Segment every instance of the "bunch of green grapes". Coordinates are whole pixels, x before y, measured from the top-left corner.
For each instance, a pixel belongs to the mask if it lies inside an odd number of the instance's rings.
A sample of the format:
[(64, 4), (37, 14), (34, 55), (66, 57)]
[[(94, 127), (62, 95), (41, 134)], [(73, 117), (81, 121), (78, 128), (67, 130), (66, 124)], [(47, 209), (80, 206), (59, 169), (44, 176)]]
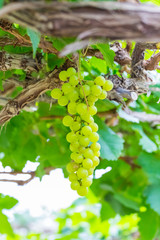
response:
[(68, 68), (67, 71), (61, 71), (59, 75), (60, 80), (64, 82), (62, 86), (62, 89), (56, 88), (52, 90), (51, 95), (53, 98), (58, 99), (58, 104), (61, 106), (67, 106), (68, 115), (63, 118), (63, 124), (70, 128), (70, 132), (66, 136), (67, 141), (70, 143), (71, 157), (71, 162), (67, 166), (67, 170), (69, 173), (69, 179), (71, 183), (71, 188), (78, 191), (77, 192), (80, 196), (84, 196), (88, 193), (88, 188), (92, 183), (92, 175), (95, 168), (99, 164), (100, 150), (100, 144), (98, 143), (99, 137), (98, 132), (98, 125), (94, 121), (93, 116), (97, 113), (97, 109), (94, 103), (99, 99), (105, 99), (107, 96), (107, 91), (112, 90), (113, 84), (110, 80), (106, 80), (103, 76), (96, 77), (94, 81), (90, 80), (84, 81), (80, 75), (80, 80), (78, 74), (74, 68)]

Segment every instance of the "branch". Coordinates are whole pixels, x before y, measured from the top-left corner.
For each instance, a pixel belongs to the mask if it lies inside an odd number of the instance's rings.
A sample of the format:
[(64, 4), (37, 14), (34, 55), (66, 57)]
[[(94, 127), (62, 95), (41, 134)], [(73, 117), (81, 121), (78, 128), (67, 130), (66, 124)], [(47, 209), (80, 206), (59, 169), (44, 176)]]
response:
[(82, 2), (78, 3), (70, 2), (60, 2), (44, 3), (35, 1), (30, 3), (24, 2), (20, 4), (20, 3), (9, 4), (0, 11), (0, 16), (6, 16), (11, 22), (15, 22), (25, 27), (30, 27), (41, 32), (42, 34), (61, 37), (77, 37), (80, 39), (88, 38), (86, 39), (104, 37), (113, 40), (119, 40), (121, 39), (139, 41), (155, 41), (160, 38), (160, 8), (150, 5), (133, 4), (117, 2)]

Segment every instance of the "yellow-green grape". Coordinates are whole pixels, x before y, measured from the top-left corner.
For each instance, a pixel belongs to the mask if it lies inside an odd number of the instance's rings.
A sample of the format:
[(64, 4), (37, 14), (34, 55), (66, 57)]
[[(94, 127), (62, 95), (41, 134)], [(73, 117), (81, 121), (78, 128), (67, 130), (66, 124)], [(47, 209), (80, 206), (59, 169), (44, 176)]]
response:
[(76, 162), (71, 162), (67, 164), (67, 168), (66, 166), (68, 172), (71, 173), (77, 171), (79, 168), (79, 164), (75, 163)]
[(80, 167), (77, 171), (77, 176), (80, 178), (84, 178), (88, 177), (88, 173), (87, 169), (86, 169), (82, 167)]
[[(81, 97), (88, 96), (90, 93), (90, 86), (86, 85), (83, 85), (82, 87), (81, 85), (80, 92)], [(84, 94), (85, 94), (85, 95), (84, 96)]]
[(80, 129), (81, 125), (79, 122), (75, 121), (75, 123), (74, 121), (70, 127), (72, 131), (78, 131)]
[(87, 98), (89, 106), (90, 105), (94, 105), (95, 103), (98, 99), (99, 98), (93, 95), (89, 95)]
[(71, 157), (76, 163), (82, 163), (83, 159), (84, 159), (82, 155), (78, 153), (73, 153), (72, 152)]
[(100, 144), (96, 142), (95, 142), (90, 145), (92, 146), (90, 146), (93, 151), (94, 152), (99, 151), (101, 148)]
[(77, 90), (72, 90), (74, 91), (71, 91), (68, 95), (70, 101), (74, 102), (78, 100), (79, 98), (79, 94)]
[(104, 83), (103, 89), (107, 91), (111, 91), (113, 89), (113, 85), (112, 81), (108, 80), (106, 80), (105, 85)]
[(74, 190), (78, 190), (80, 187), (80, 183), (77, 181), (72, 181), (70, 187), (71, 185), (71, 189)]
[(100, 76), (96, 77), (96, 79), (94, 81), (97, 85), (102, 86), (104, 85), (106, 80), (105, 79), (103, 76)]
[(83, 146), (81, 146), (78, 148), (79, 152), (79, 153), (83, 154), (85, 152), (86, 148)]
[(95, 167), (99, 165), (100, 161), (98, 157), (96, 156), (95, 155), (93, 159), (92, 160), (94, 168)]
[(78, 151), (78, 147), (72, 144), (71, 143), (69, 147), (72, 152), (74, 152)]
[(89, 128), (90, 126), (93, 132), (97, 132), (98, 130), (98, 125), (96, 123), (92, 122), (89, 124)]
[(89, 109), (89, 114), (94, 115), (97, 113), (97, 108), (94, 106), (90, 106)]
[(71, 93), (69, 92), (73, 91), (73, 87), (68, 83), (64, 83), (62, 86), (62, 91), (63, 91), (65, 95)]
[(61, 106), (66, 106), (68, 104), (68, 100), (66, 96), (61, 96), (58, 100), (58, 104)]
[(78, 85), (79, 81), (78, 82), (78, 77), (74, 75), (70, 77), (69, 82), (72, 86), (74, 86)]
[(100, 157), (100, 151), (96, 151), (98, 152), (94, 152), (95, 156)]
[(70, 126), (73, 124), (73, 118), (70, 116), (65, 116), (62, 121), (64, 125), (69, 127)]
[(84, 168), (89, 169), (93, 167), (93, 163), (91, 159), (87, 158), (85, 159), (84, 159), (82, 163)]
[(93, 142), (97, 142), (99, 139), (99, 137), (98, 133), (94, 132), (92, 132), (92, 133), (89, 137), (90, 141)]
[(67, 81), (67, 77), (68, 77), (67, 71), (61, 71), (59, 74), (59, 79), (62, 81)]
[(89, 113), (87, 113), (82, 115), (81, 114), (81, 118), (88, 123), (94, 122), (94, 120)]
[(72, 67), (71, 67), (67, 69), (67, 75), (70, 77), (76, 74), (76, 69), (75, 69)]
[(69, 176), (69, 181), (71, 182), (79, 180), (78, 179), (77, 175), (74, 173), (70, 173)]
[(69, 132), (66, 136), (67, 141), (70, 143), (71, 143), (75, 141), (77, 141), (77, 137), (75, 133), (73, 132)]
[(92, 131), (91, 127), (87, 126), (84, 126), (81, 131), (83, 135), (88, 136), (92, 133)]
[(94, 81), (91, 80), (89, 81), (90, 80), (86, 81), (87, 85), (91, 86), (90, 87), (94, 85)]
[(79, 139), (79, 142), (82, 146), (87, 147), (89, 145), (90, 141), (90, 139), (89, 138), (85, 136), (81, 136)]
[(92, 150), (93, 149), (87, 148), (86, 147), (86, 151), (85, 149), (83, 156), (84, 155), (85, 158), (91, 158), (91, 160), (93, 156), (94, 158), (94, 154)]
[(93, 85), (91, 88), (91, 91), (93, 95), (98, 97), (102, 92), (102, 88), (101, 87), (97, 85)]
[(83, 103), (79, 103), (76, 108), (77, 113), (81, 115), (85, 114), (87, 111), (87, 105)]
[(56, 88), (52, 90), (51, 93), (51, 97), (55, 99), (59, 99), (62, 95), (62, 91), (58, 88)]
[(101, 100), (107, 99), (106, 98), (107, 96), (107, 92), (104, 90), (102, 90), (102, 93), (97, 97)]
[(82, 196), (86, 196), (88, 192), (88, 188), (83, 186), (80, 186), (77, 191), (78, 195)]
[(68, 108), (68, 113), (72, 115), (75, 115), (77, 113), (76, 106), (77, 106), (76, 102), (70, 102), (68, 105), (67, 110)]
[(82, 182), (82, 186), (87, 187), (91, 186), (92, 182), (92, 178), (90, 177), (86, 177), (88, 178), (83, 178), (81, 182)]
[(94, 167), (93, 167), (89, 169), (88, 170), (88, 176), (92, 175), (94, 171)]

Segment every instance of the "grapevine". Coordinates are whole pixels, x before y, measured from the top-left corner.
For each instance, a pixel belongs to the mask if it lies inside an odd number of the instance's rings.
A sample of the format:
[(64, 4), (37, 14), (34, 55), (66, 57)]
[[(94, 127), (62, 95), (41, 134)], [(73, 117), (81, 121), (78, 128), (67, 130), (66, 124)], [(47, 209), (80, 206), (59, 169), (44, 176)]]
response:
[(68, 68), (67, 71), (61, 71), (59, 75), (59, 79), (64, 82), (61, 89), (56, 88), (51, 91), (51, 96), (55, 99), (57, 99), (60, 106), (67, 106), (68, 113), (69, 115), (65, 116), (62, 121), (64, 125), (70, 128), (70, 132), (66, 136), (67, 141), (70, 143), (71, 157), (71, 162), (67, 166), (67, 170), (69, 173), (69, 180), (71, 183), (71, 189), (76, 190), (80, 196), (84, 196), (88, 193), (88, 188), (92, 183), (92, 176), (94, 169), (99, 165), (100, 150), (101, 146), (98, 142), (99, 138), (98, 132), (98, 125), (94, 121), (93, 116), (97, 113), (97, 109), (94, 103), (99, 99), (104, 100), (107, 96), (107, 91), (112, 90), (113, 84), (110, 80), (106, 80), (103, 76), (96, 77), (94, 81), (89, 80), (85, 81), (78, 78), (78, 74), (74, 68)]

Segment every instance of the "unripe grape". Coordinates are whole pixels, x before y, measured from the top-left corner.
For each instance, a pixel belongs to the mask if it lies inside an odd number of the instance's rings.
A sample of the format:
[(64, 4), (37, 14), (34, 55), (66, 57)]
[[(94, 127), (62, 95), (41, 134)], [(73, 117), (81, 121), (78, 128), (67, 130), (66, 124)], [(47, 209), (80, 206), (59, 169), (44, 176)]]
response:
[(77, 101), (79, 99), (79, 95), (77, 90), (72, 90), (74, 91), (70, 92), (68, 96), (69, 96), (69, 100), (73, 102)]
[(93, 142), (97, 142), (99, 139), (99, 137), (98, 133), (94, 132), (92, 132), (92, 133), (89, 137), (90, 141)]
[(106, 80), (105, 85), (104, 83), (103, 89), (107, 91), (111, 91), (113, 89), (113, 85), (112, 81), (108, 80)]
[(91, 88), (91, 91), (93, 95), (98, 97), (102, 92), (102, 88), (101, 87), (97, 85), (93, 85)]
[(77, 163), (81, 163), (83, 160), (84, 159), (82, 155), (78, 153), (73, 152), (71, 155), (71, 159), (72, 159)]
[(93, 160), (92, 158), (93, 164), (94, 168), (95, 167), (99, 165), (100, 161), (98, 157), (96, 156), (94, 156)]
[(93, 95), (89, 95), (87, 98), (89, 106), (90, 105), (94, 105), (95, 103), (98, 99), (99, 98)]
[(102, 86), (105, 84), (105, 78), (103, 76), (100, 76), (96, 77), (96, 79), (94, 81), (97, 85)]
[(97, 97), (101, 100), (107, 99), (106, 98), (107, 96), (107, 92), (104, 90), (102, 90), (102, 93)]
[(82, 146), (87, 147), (89, 145), (90, 141), (90, 139), (89, 138), (85, 136), (81, 136), (79, 140), (79, 142)]
[(89, 114), (94, 115), (97, 113), (97, 108), (94, 106), (90, 106), (89, 109)]
[(87, 105), (83, 103), (79, 103), (76, 108), (77, 113), (81, 115), (86, 113), (87, 111)]
[(94, 154), (92, 150), (93, 149), (87, 148), (86, 149), (83, 155), (84, 155), (85, 158), (91, 158), (91, 160), (94, 156)]
[(73, 141), (77, 141), (77, 137), (75, 133), (74, 135), (74, 132), (69, 132), (66, 136), (67, 141), (70, 143), (75, 142)]
[[(80, 95), (81, 97), (88, 96), (90, 93), (90, 87), (87, 85), (83, 85), (82, 87), (81, 85), (80, 91)], [(85, 94), (85, 95), (84, 96), (84, 94)]]
[(72, 131), (78, 131), (80, 129), (81, 125), (80, 123), (75, 121), (75, 123), (74, 121), (70, 127)]
[(71, 189), (74, 190), (78, 190), (80, 187), (80, 185), (78, 181), (72, 181), (70, 187), (71, 185)]
[(51, 93), (51, 97), (55, 99), (59, 99), (62, 95), (62, 91), (58, 88), (56, 88), (52, 90)]
[(81, 118), (88, 123), (94, 122), (94, 120), (89, 113), (87, 113), (82, 115), (81, 114)]
[(76, 69), (75, 69), (72, 67), (71, 67), (67, 69), (67, 73), (68, 77), (70, 77), (76, 74)]
[(87, 187), (89, 187), (92, 183), (92, 178), (90, 177), (86, 177), (88, 178), (83, 178), (82, 181), (82, 186)]
[(84, 168), (80, 167), (77, 171), (77, 176), (80, 178), (84, 178), (88, 177), (88, 171)]
[(73, 91), (73, 87), (68, 83), (64, 83), (62, 86), (62, 90), (66, 96), (68, 94), (72, 91)]
[(70, 116), (65, 116), (62, 121), (65, 126), (71, 126), (73, 123), (73, 118)]
[(88, 176), (92, 175), (94, 171), (94, 168), (90, 168), (89, 170), (88, 168)]
[(83, 135), (88, 136), (92, 133), (92, 131), (91, 127), (87, 126), (84, 126), (81, 131)]
[(76, 112), (76, 106), (77, 106), (75, 102), (70, 102), (68, 105), (67, 110), (68, 108), (68, 113), (73, 115), (76, 114), (77, 110)]
[(89, 169), (93, 167), (93, 163), (91, 159), (87, 158), (85, 159), (84, 159), (82, 163), (84, 168)]
[(71, 182), (79, 180), (78, 179), (77, 175), (74, 173), (70, 173), (69, 176), (69, 181)]
[(70, 77), (69, 82), (72, 86), (75, 86), (79, 83), (78, 78), (78, 77), (74, 75)]
[(68, 75), (66, 71), (61, 71), (59, 74), (59, 79), (62, 81), (67, 81), (67, 79)]
[(98, 125), (95, 123), (93, 122), (88, 125), (91, 127), (91, 128), (93, 132), (97, 132), (98, 130)]
[(99, 143), (95, 142), (90, 145), (92, 146), (90, 146), (93, 151), (94, 152), (99, 151), (101, 147)]
[(66, 106), (68, 104), (68, 100), (66, 96), (61, 96), (58, 100), (58, 104), (61, 106)]
[(77, 147), (74, 145), (70, 144), (69, 149), (73, 152), (77, 152), (78, 151), (78, 147)]
[(68, 172), (71, 173), (77, 171), (79, 168), (79, 164), (75, 163), (76, 162), (71, 162), (67, 164), (67, 168), (66, 166)]
[(81, 196), (86, 196), (88, 192), (88, 188), (83, 186), (80, 186), (77, 191), (77, 193)]
[(96, 157), (100, 157), (100, 151), (98, 151), (94, 152), (94, 153)]
[(86, 148), (82, 146), (81, 146), (78, 148), (79, 152), (79, 153), (83, 154), (85, 152)]

